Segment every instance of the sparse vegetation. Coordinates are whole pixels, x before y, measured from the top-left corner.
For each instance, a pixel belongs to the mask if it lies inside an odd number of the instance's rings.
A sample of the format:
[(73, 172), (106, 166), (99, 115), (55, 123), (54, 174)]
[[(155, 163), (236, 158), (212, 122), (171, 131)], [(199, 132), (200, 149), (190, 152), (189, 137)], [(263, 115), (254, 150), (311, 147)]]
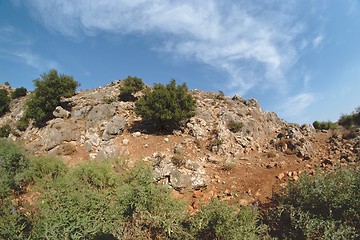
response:
[(238, 121), (231, 120), (230, 122), (229, 120), (228, 126), (229, 130), (234, 133), (238, 132), (242, 129), (243, 125), (243, 123)]
[(6, 125), (1, 126), (0, 129), (0, 138), (6, 138), (10, 135), (11, 131), (11, 127), (10, 126), (6, 124)]
[(16, 88), (11, 94), (11, 98), (14, 99), (28, 95), (27, 94), (27, 89), (23, 87), (19, 87), (21, 88)]
[(180, 154), (182, 153), (176, 153), (172, 156), (171, 161), (176, 167), (180, 168), (185, 166), (186, 162), (186, 160), (183, 155)]
[(133, 77), (129, 76), (125, 79), (124, 80), (124, 84), (120, 89), (121, 93), (120, 91), (119, 99), (122, 101), (133, 101), (137, 99), (132, 95), (135, 93), (142, 90), (144, 87), (145, 86), (144, 83), (141, 78)]
[(214, 200), (207, 206), (201, 209), (201, 211), (190, 220), (190, 228), (192, 233), (196, 239), (235, 239), (233, 240), (242, 239), (260, 239), (265, 229), (264, 227), (258, 223), (259, 217), (257, 212), (251, 208), (247, 207), (242, 207), (238, 208), (216, 200)]
[(70, 97), (74, 95), (76, 89), (80, 84), (74, 80), (72, 76), (58, 74), (56, 70), (52, 69), (47, 73), (43, 74), (40, 79), (34, 80), (34, 84), (36, 88), (27, 103), (27, 109), (25, 115), (26, 118), (34, 119), (36, 125), (41, 126), (49, 119), (53, 117), (52, 113), (56, 107), (60, 104), (62, 97)]
[(4, 115), (9, 109), (10, 99), (8, 95), (8, 93), (6, 89), (0, 89), (0, 116)]
[(16, 128), (21, 131), (25, 131), (28, 128), (29, 124), (29, 119), (25, 118), (27, 117), (23, 117), (19, 119), (16, 123)]
[(351, 114), (343, 115), (339, 118), (338, 123), (340, 125), (344, 127), (349, 128), (353, 126), (360, 126), (360, 107), (357, 107), (355, 111)]
[(314, 128), (318, 130), (324, 130), (335, 129), (339, 126), (337, 124), (330, 121), (324, 121), (320, 122), (318, 121), (314, 121), (313, 124)]
[(264, 220), (270, 227), (270, 232), (272, 236), (282, 239), (356, 239), (360, 233), (360, 195), (358, 190), (360, 186), (360, 175), (358, 171), (352, 170), (337, 170), (339, 171), (314, 176), (302, 175), (298, 182), (290, 182), (287, 188), (275, 195), (273, 200), (276, 205), (268, 210), (265, 215)]
[(173, 129), (178, 127), (186, 120), (194, 115), (195, 106), (195, 102), (192, 96), (188, 93), (188, 89), (185, 83), (177, 86), (175, 80), (173, 80), (165, 86), (161, 84), (156, 84), (151, 92), (149, 92), (146, 94), (135, 103), (135, 112), (143, 118), (143, 120), (150, 122), (154, 124), (161, 129), (166, 129), (168, 128)]

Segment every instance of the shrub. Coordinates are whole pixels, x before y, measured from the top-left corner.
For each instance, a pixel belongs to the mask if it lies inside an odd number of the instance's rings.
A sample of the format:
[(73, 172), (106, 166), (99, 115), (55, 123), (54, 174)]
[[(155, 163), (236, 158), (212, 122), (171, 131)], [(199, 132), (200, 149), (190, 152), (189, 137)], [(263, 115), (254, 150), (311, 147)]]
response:
[(11, 98), (14, 99), (28, 95), (27, 94), (27, 89), (23, 87), (19, 87), (21, 88), (16, 88), (11, 94)]
[(232, 120), (228, 123), (228, 127), (230, 131), (234, 133), (238, 132), (242, 129), (243, 125), (243, 123), (241, 122), (236, 121)]
[(218, 200), (214, 200), (207, 206), (202, 208), (198, 214), (191, 218), (189, 223), (191, 232), (193, 233), (196, 239), (235, 239), (233, 240), (242, 239), (260, 239), (264, 231), (264, 227), (259, 224), (259, 217), (256, 211), (248, 207), (242, 207), (238, 208), (228, 205), (224, 202), (219, 202)]
[(185, 206), (182, 202), (173, 200), (166, 189), (156, 185), (150, 168), (145, 165), (140, 164), (130, 171), (130, 173), (125, 175), (124, 182), (126, 183), (120, 188), (117, 200), (118, 211), (126, 221), (123, 227), (123, 231), (119, 233), (119, 238), (123, 239), (168, 239), (166, 238), (176, 239), (185, 238), (186, 233), (183, 228), (182, 224), (185, 220), (186, 214)]
[(316, 121), (314, 121), (313, 124), (314, 128), (318, 130), (324, 130), (335, 129), (337, 128), (337, 124), (330, 121), (325, 121), (327, 122), (323, 121), (322, 122)]
[(16, 128), (21, 131), (25, 131), (28, 128), (29, 124), (29, 120), (27, 118), (23, 117), (17, 121), (16, 124)]
[(357, 107), (353, 113), (351, 114), (346, 114), (341, 116), (338, 121), (338, 124), (344, 127), (349, 128), (353, 126), (353, 125), (360, 126), (360, 107)]
[(11, 127), (9, 125), (5, 125), (1, 127), (0, 130), (0, 138), (6, 138), (10, 135), (11, 131)]
[(124, 78), (124, 85), (120, 87), (120, 91), (119, 99), (123, 101), (129, 101), (136, 100), (136, 98), (132, 95), (135, 93), (142, 90), (144, 88), (144, 84), (142, 80), (142, 79), (135, 77), (128, 76), (125, 80)]
[(10, 99), (8, 95), (8, 93), (6, 89), (0, 89), (0, 116), (4, 115), (9, 109)]
[(53, 69), (46, 73), (42, 75), (40, 79), (33, 80), (36, 87), (31, 98), (27, 101), (27, 109), (25, 114), (26, 118), (31, 118), (35, 120), (35, 124), (39, 126), (43, 125), (46, 121), (48, 119), (53, 117), (52, 113), (56, 107), (61, 103), (61, 97), (70, 97), (74, 95), (76, 89), (80, 84), (74, 80), (72, 76), (64, 75), (58, 75), (57, 71)]
[(195, 102), (192, 96), (188, 93), (188, 89), (185, 83), (176, 87), (176, 82), (177, 81), (173, 80), (165, 86), (161, 84), (155, 84), (153, 91), (147, 93), (135, 103), (135, 112), (143, 118), (143, 120), (152, 122), (154, 124), (158, 127), (164, 129), (168, 127), (173, 128), (179, 127), (183, 121), (193, 116), (195, 109)]
[(24, 174), (28, 167), (28, 160), (24, 153), (24, 151), (18, 147), (15, 143), (5, 139), (0, 139), (0, 176), (1, 180), (0, 181), (2, 186), (4, 186), (9, 189), (16, 190), (20, 190), (22, 184), (24, 180)]
[(276, 205), (268, 210), (264, 218), (270, 227), (270, 233), (274, 236), (283, 239), (355, 239), (360, 233), (360, 194), (358, 190), (360, 186), (360, 173), (354, 170), (339, 170), (335, 172), (324, 174), (319, 174), (313, 177), (308, 175), (302, 175), (297, 183), (291, 182), (285, 190), (275, 195), (274, 198)]
[(185, 166), (186, 164), (186, 160), (183, 155), (180, 154), (182, 153), (176, 153), (172, 156), (171, 161), (176, 167), (180, 168)]
[(56, 157), (48, 156), (40, 156), (36, 157), (30, 158), (28, 170), (24, 174), (27, 181), (33, 181), (37, 182), (46, 181), (51, 181), (55, 180), (58, 176), (60, 176), (64, 175), (67, 171), (67, 169), (65, 165), (62, 161), (62, 160)]

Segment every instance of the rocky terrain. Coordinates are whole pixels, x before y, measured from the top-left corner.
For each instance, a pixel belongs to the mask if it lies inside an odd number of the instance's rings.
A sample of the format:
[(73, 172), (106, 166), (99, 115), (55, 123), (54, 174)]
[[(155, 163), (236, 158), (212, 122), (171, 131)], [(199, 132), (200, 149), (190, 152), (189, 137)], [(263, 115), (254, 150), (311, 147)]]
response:
[[(168, 133), (155, 132), (141, 124), (141, 120), (134, 112), (134, 102), (118, 101), (122, 81), (117, 81), (98, 89), (80, 92), (71, 98), (63, 99), (61, 106), (57, 107), (53, 113), (54, 117), (42, 128), (36, 128), (31, 125), (24, 131), (17, 130), (15, 125), (24, 113), (26, 101), (30, 95), (12, 101), (9, 112), (0, 118), (0, 126), (7, 124), (13, 129), (9, 138), (24, 143), (31, 154), (41, 154), (48, 153), (60, 156), (71, 166), (85, 161), (96, 161), (107, 158), (119, 158), (130, 166), (139, 161), (145, 161), (153, 166), (156, 179), (160, 184), (167, 184), (174, 189), (174, 195), (188, 199), (190, 211), (197, 209), (200, 201), (206, 201), (216, 197), (246, 205), (257, 201), (266, 202), (276, 187), (290, 180), (296, 181), (303, 172), (313, 173), (316, 171), (329, 170), (341, 165), (354, 166), (359, 165), (360, 151), (360, 131), (350, 132), (343, 130), (317, 131), (310, 125), (301, 125), (287, 123), (272, 112), (264, 112), (255, 99), (246, 100), (239, 96), (228, 97), (218, 93), (195, 91), (190, 91), (196, 100), (196, 114), (181, 129)], [(234, 130), (230, 124), (234, 124), (238, 127)]]

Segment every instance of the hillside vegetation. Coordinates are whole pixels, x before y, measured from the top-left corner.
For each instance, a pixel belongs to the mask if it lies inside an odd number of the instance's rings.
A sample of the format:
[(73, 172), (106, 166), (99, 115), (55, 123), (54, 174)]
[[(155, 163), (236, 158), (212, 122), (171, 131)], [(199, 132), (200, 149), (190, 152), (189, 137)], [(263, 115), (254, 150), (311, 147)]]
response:
[(29, 92), (24, 88), (12, 89), (9, 83), (0, 92), (1, 113), (0, 122), (0, 239), (359, 239), (360, 205), (360, 176), (359, 172), (360, 152), (359, 108), (350, 114), (341, 116), (337, 122), (314, 122), (313, 126), (288, 123), (278, 117), (275, 113), (263, 111), (257, 100), (225, 96), (223, 92), (215, 93), (188, 89), (185, 83), (178, 85), (174, 79), (167, 84), (156, 84), (152, 87), (145, 85), (142, 79), (131, 76), (96, 89), (76, 92), (78, 84), (71, 76), (59, 74), (52, 69), (34, 81), (35, 91)]

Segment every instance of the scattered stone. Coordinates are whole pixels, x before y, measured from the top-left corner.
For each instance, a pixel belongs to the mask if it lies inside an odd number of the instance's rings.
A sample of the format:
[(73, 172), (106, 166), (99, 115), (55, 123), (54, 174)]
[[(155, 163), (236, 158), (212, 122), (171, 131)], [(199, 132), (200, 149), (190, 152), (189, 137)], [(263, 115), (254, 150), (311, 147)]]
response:
[(135, 132), (131, 134), (133, 135), (132, 136), (135, 138), (140, 137), (141, 136), (141, 132)]
[(285, 174), (283, 173), (281, 173), (276, 177), (280, 180), (282, 180), (285, 176)]

